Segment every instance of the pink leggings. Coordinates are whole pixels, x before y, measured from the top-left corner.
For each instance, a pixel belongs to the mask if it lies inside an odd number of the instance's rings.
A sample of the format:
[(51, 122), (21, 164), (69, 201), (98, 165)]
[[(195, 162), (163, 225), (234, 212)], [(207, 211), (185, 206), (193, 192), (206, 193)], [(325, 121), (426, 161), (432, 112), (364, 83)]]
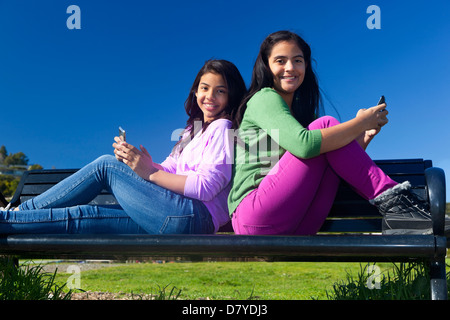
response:
[[(309, 159), (299, 159), (287, 151), (281, 158), (270, 174), (263, 179), (258, 188), (249, 193), (241, 202), (233, 214), (232, 219), (233, 228), (236, 234), (277, 234), (308, 235), (317, 233), (328, 215), (336, 194), (341, 178), (348, 182), (360, 195), (367, 199), (372, 199), (398, 183), (392, 180), (379, 168), (375, 164), (357, 142), (354, 141), (344, 147)], [(309, 125), (308, 129), (319, 129), (338, 125), (338, 121), (332, 117), (326, 116), (316, 120)]]

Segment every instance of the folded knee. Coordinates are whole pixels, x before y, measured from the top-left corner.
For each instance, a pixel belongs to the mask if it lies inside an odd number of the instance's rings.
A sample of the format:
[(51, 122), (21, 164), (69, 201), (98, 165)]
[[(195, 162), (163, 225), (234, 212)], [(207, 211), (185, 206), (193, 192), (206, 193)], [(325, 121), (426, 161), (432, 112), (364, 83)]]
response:
[(103, 155), (99, 157), (93, 162), (102, 163), (117, 163), (117, 159), (112, 155)]
[(336, 125), (340, 123), (337, 119), (331, 116), (323, 116), (313, 121), (308, 127), (308, 129), (312, 130), (313, 129), (319, 129), (331, 127)]

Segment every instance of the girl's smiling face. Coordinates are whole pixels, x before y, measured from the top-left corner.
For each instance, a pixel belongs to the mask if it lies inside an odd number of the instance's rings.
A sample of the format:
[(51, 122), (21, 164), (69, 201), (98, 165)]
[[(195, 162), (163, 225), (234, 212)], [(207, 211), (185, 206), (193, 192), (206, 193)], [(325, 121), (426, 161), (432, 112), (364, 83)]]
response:
[(221, 75), (210, 72), (203, 74), (200, 80), (196, 94), (197, 101), (198, 107), (202, 110), (205, 122), (209, 122), (218, 119), (222, 116), (224, 111), (228, 104), (228, 90), (226, 82)]
[(294, 93), (300, 86), (303, 82), (306, 69), (306, 65), (303, 53), (302, 51), (294, 41), (281, 41), (273, 46), (271, 53), (268, 59), (269, 67), (273, 75), (274, 84), (274, 88), (284, 99), (289, 106), (291, 106)]

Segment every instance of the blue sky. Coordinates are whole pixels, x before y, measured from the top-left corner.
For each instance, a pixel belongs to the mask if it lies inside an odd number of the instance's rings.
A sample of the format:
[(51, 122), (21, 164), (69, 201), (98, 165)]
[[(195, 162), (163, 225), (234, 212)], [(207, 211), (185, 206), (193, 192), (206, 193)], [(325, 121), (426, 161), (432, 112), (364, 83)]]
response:
[[(171, 135), (174, 130), (184, 127), (186, 119), (183, 105), (195, 75), (206, 60), (212, 58), (226, 59), (235, 63), (249, 85), (253, 64), (261, 42), (270, 32), (285, 29), (300, 33), (311, 46), (320, 85), (327, 97), (325, 112), (346, 121), (353, 117), (358, 109), (375, 105), (381, 94), (386, 95), (391, 119), (367, 150), (373, 159), (414, 158), (428, 158), (450, 175), (449, 87), (450, 81), (450, 0), (428, 0), (394, 1), (390, 0), (242, 1), (229, 0), (205, 1), (138, 1), (50, 0), (30, 1), (0, 0), (0, 111), (1, 126), (0, 145), (5, 145), (10, 153), (23, 151), (31, 161), (47, 168), (79, 168), (103, 154), (111, 154), (113, 138), (119, 125), (126, 128), (129, 143), (145, 145), (157, 163), (165, 159), (172, 147)], [(65, 11), (71, 5), (77, 5), (81, 11), (81, 29), (69, 29), (65, 23), (71, 15)], [(380, 29), (369, 29), (366, 24), (372, 13), (365, 12), (371, 4), (380, 7)]]

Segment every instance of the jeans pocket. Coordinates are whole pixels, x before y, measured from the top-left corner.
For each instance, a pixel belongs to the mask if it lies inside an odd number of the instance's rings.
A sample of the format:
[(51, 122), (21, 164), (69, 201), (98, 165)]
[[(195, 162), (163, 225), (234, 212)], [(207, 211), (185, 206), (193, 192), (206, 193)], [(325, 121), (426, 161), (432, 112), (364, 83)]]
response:
[(192, 215), (178, 216), (167, 216), (159, 232), (161, 234), (188, 234), (192, 233), (192, 222), (194, 217), (193, 213)]

